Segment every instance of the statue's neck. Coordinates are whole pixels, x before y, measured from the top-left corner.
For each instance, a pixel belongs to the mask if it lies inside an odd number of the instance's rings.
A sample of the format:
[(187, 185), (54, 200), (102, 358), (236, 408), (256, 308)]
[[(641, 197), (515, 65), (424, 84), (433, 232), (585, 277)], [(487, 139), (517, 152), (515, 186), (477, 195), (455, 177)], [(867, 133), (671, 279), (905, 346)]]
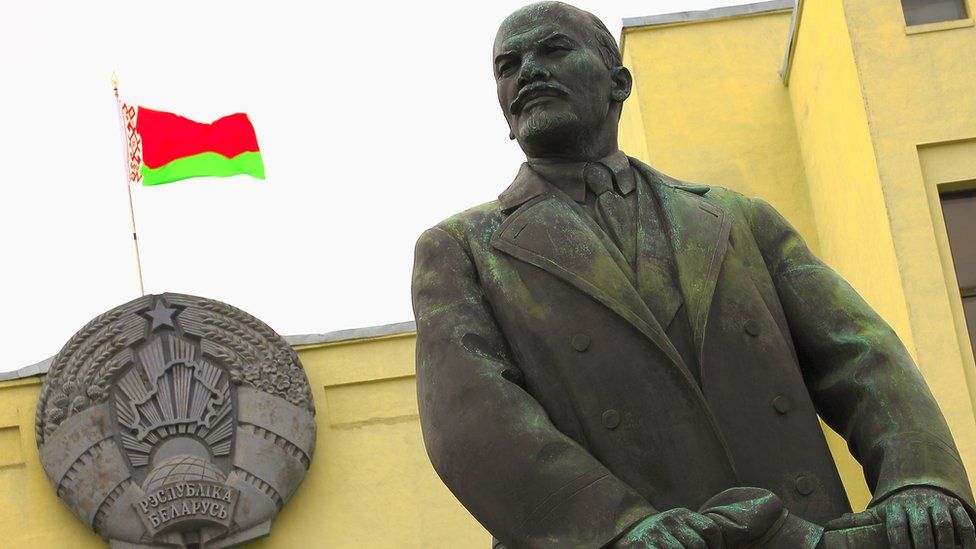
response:
[(526, 153), (527, 161), (531, 162), (567, 162), (565, 163), (595, 161), (604, 158), (619, 150), (616, 138), (598, 146), (586, 146), (563, 151)]

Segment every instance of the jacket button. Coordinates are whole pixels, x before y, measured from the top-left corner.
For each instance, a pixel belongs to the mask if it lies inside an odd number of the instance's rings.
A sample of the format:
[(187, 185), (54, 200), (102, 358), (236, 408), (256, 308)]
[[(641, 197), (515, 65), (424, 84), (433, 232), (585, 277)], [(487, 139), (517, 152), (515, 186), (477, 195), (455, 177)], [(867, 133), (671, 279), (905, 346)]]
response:
[(813, 493), (815, 489), (815, 482), (810, 476), (802, 475), (796, 478), (795, 483), (795, 487), (798, 493), (805, 496)]
[(780, 414), (786, 414), (791, 410), (792, 404), (791, 400), (787, 397), (782, 395), (775, 397), (772, 401), (772, 405), (775, 410)]
[(758, 322), (752, 319), (748, 319), (744, 324), (744, 331), (749, 335), (755, 337), (759, 335), (761, 331)]
[(619, 412), (613, 409), (609, 409), (603, 413), (602, 418), (602, 422), (604, 426), (608, 429), (612, 430), (618, 427), (620, 423), (620, 416)]
[(589, 347), (591, 342), (591, 338), (587, 335), (583, 333), (577, 333), (572, 336), (571, 340), (571, 344), (574, 349), (579, 352), (585, 352)]

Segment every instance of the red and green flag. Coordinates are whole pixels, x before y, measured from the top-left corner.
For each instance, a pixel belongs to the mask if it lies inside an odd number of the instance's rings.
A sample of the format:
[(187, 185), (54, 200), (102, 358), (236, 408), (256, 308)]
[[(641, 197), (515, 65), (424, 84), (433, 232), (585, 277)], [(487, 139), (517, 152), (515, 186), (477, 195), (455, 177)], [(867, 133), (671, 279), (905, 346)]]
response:
[(122, 105), (129, 156), (129, 182), (142, 181), (143, 185), (158, 185), (195, 177), (225, 177), (244, 174), (260, 179), (265, 179), (265, 169), (254, 129), (246, 114), (238, 113), (223, 117), (209, 124), (197, 122), (172, 113), (145, 108)]

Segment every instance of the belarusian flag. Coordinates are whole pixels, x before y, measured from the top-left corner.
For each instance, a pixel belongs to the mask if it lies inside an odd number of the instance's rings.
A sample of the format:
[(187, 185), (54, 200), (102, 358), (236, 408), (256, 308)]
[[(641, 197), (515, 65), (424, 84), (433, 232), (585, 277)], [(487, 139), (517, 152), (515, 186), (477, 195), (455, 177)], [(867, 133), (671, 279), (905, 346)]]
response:
[(129, 173), (130, 183), (142, 179), (143, 185), (156, 185), (196, 177), (223, 177), (244, 174), (260, 179), (265, 179), (264, 166), (253, 127), (246, 114), (238, 113), (221, 118), (209, 124), (196, 122), (173, 113), (123, 105), (130, 161)]

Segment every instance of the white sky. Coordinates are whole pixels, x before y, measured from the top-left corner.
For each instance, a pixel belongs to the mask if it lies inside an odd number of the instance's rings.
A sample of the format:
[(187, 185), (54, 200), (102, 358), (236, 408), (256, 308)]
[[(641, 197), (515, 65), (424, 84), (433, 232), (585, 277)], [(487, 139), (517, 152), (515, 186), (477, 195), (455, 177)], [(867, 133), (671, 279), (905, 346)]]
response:
[[(525, 1), (457, 2), (307, 2), (181, 1), (159, 2), (9, 2), (0, 9), (0, 163), (5, 191), (0, 203), (1, 371), (17, 369), (51, 356), (92, 317), (139, 296), (118, 124), (109, 76), (117, 70), (124, 100), (207, 122), (239, 110), (248, 113), (256, 129), (268, 178), (195, 179), (158, 187), (132, 187), (147, 293), (179, 292), (219, 299), (248, 311), (283, 334), (315, 333), (412, 320), (409, 289), (414, 241), (423, 230), (447, 216), (493, 198), (509, 184), (524, 157), (510, 140), (495, 95), (489, 54), (498, 23)], [(598, 15), (619, 38), (621, 18), (725, 6), (737, 0), (578, 1), (573, 3)]]

